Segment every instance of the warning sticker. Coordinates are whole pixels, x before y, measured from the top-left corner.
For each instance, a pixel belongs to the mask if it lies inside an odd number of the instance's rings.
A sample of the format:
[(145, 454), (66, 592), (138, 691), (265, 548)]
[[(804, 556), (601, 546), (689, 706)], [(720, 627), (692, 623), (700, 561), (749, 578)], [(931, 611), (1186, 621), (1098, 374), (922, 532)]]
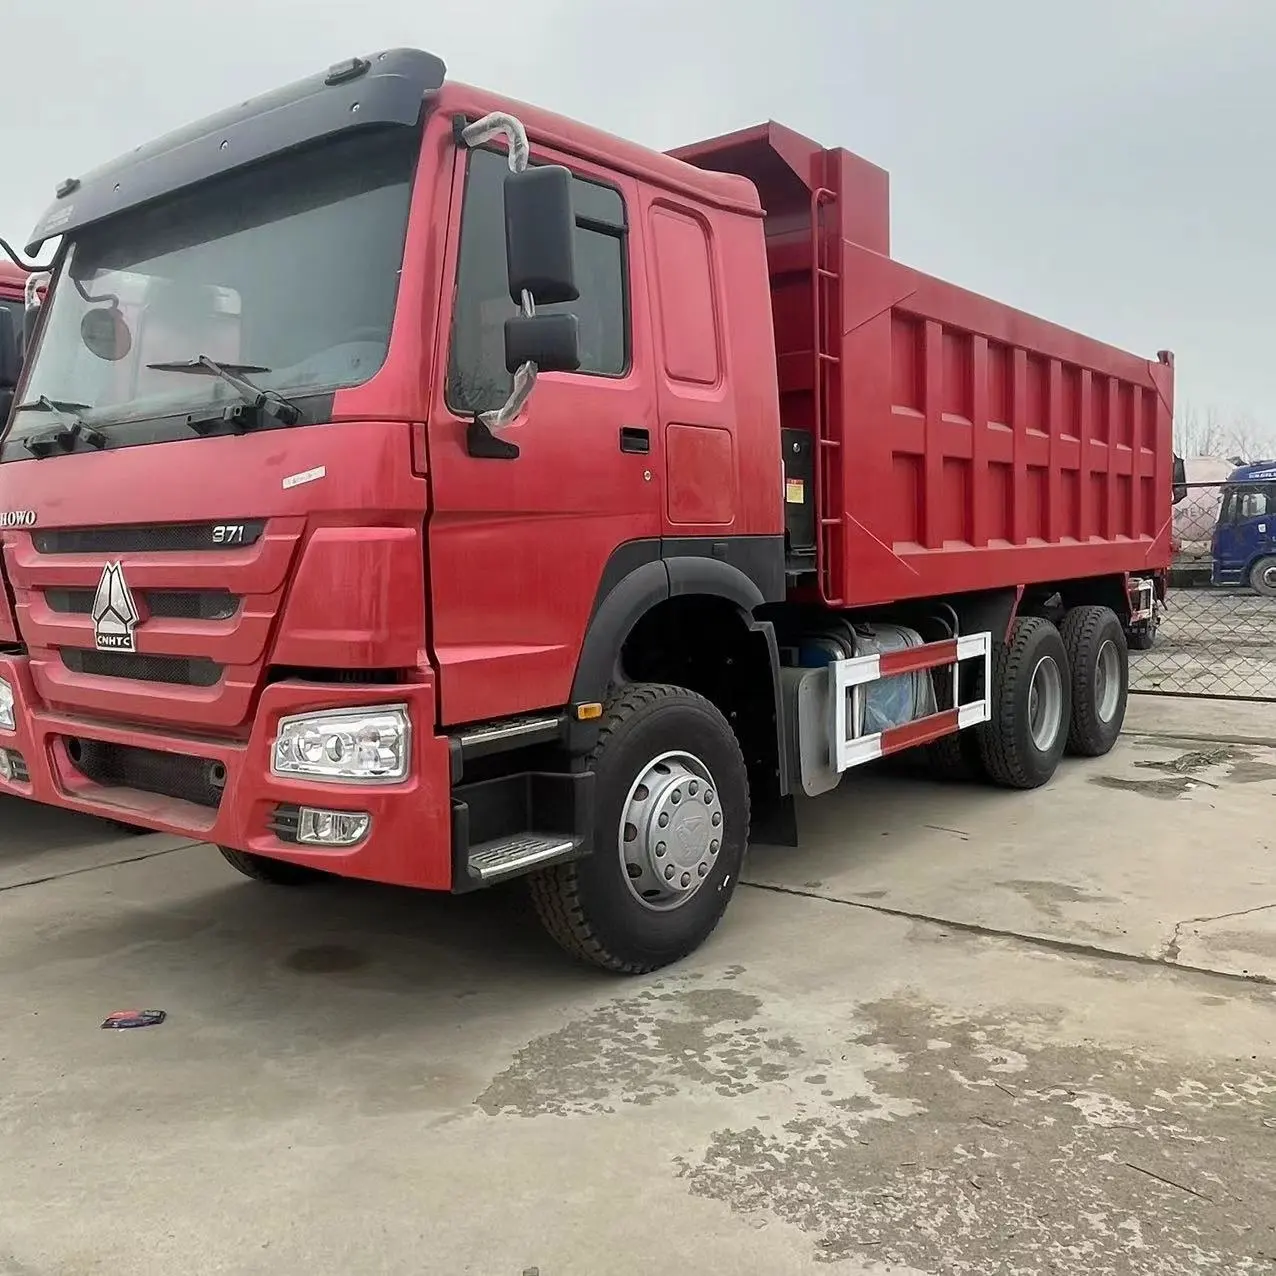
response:
[(799, 478), (787, 478), (785, 484), (785, 497), (786, 503), (803, 504), (805, 497), (805, 490), (804, 481)]

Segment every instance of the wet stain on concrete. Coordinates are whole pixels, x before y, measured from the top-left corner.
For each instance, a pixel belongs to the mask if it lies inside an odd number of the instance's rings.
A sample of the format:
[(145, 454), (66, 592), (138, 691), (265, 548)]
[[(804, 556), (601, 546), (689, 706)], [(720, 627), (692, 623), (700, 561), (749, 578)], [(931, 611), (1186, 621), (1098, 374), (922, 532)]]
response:
[(888, 1001), (858, 1008), (873, 1026), (847, 1042), (844, 1057), (865, 1050), (889, 1057), (863, 1074), (873, 1091), (866, 1106), (862, 1089), (846, 1103), (824, 1096), (846, 1078), (803, 1072), (809, 1088), (786, 1106), (793, 1115), (781, 1125), (748, 1117), (718, 1131), (700, 1157), (677, 1162), (689, 1191), (756, 1218), (776, 1217), (810, 1234), (817, 1258), (832, 1263), (856, 1257), (933, 1272), (1015, 1276), (1086, 1272), (1089, 1276), (1186, 1276), (1270, 1272), (1276, 1262), (1276, 1193), (1260, 1125), (1276, 1111), (1276, 1073), (1251, 1060), (1203, 1065), (1200, 1076), (1159, 1060), (1083, 1045), (1043, 1045), (1039, 1026), (995, 1017), (979, 1022), (908, 1002)]
[(1202, 778), (1201, 772), (1226, 766), (1222, 781), (1246, 784), (1261, 783), (1276, 780), (1276, 763), (1255, 758), (1251, 751), (1234, 745), (1218, 745), (1205, 748), (1191, 748), (1170, 759), (1142, 759), (1133, 763), (1136, 768), (1161, 772), (1164, 778), (1148, 780), (1111, 776), (1090, 776), (1089, 781), (1103, 787), (1169, 800), (1177, 799), (1201, 784), (1217, 789), (1218, 783)]
[(1172, 774), (1194, 774), (1205, 769), (1239, 759), (1248, 759), (1250, 754), (1230, 746), (1216, 746), (1205, 749), (1196, 749), (1188, 750), (1173, 759), (1163, 760), (1138, 760), (1134, 765), (1140, 768), (1156, 770)]
[(1141, 780), (1122, 777), (1102, 775), (1092, 775), (1087, 778), (1089, 783), (1114, 790), (1131, 792), (1150, 797), (1166, 800), (1175, 800), (1190, 792), (1202, 783), (1193, 775), (1184, 775), (1155, 780)]
[(632, 997), (615, 1000), (553, 1032), (532, 1040), (474, 1101), (488, 1115), (595, 1114), (615, 1111), (619, 1105), (648, 1105), (696, 1086), (732, 1098), (749, 1094), (765, 1084), (785, 1081), (799, 1064), (803, 1052), (793, 1039), (753, 1022), (762, 1004), (758, 997), (727, 987), (695, 987), (688, 981), (658, 982)]
[(1068, 884), (1050, 880), (1008, 880), (995, 883), (999, 887), (1019, 894), (1041, 912), (1053, 920), (1064, 921), (1063, 905), (1108, 904), (1118, 902), (1110, 896), (1092, 893)]
[(333, 974), (350, 972), (366, 966), (368, 962), (366, 954), (344, 945), (334, 944), (322, 944), (296, 949), (284, 959), (283, 965), (292, 971), (309, 974)]
[(1237, 760), (1229, 769), (1228, 779), (1235, 782), (1247, 784), (1268, 782), (1276, 780), (1276, 764), (1251, 759)]

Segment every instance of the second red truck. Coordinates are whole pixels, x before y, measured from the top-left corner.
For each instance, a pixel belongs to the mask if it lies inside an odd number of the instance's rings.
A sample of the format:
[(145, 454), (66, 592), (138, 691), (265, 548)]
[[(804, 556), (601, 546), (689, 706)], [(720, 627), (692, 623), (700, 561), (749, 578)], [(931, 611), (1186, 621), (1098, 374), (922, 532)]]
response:
[(272, 884), (300, 883), (321, 872), (456, 892), (526, 875), (534, 908), (563, 947), (612, 971), (643, 972), (685, 956), (714, 929), (739, 881), (748, 839), (793, 840), (793, 794), (831, 790), (849, 767), (922, 746), (935, 766), (1019, 789), (1046, 783), (1064, 752), (1103, 754), (1120, 731), (1127, 688), (1127, 635), (1169, 554), (1173, 360), (1131, 355), (924, 275), (891, 258), (887, 173), (772, 124), (662, 155), (544, 111), (449, 81), (435, 56), (395, 49), (351, 61), (206, 120), (63, 185), (27, 248), (61, 237), (51, 284), (0, 453), (4, 588), (16, 616), (0, 633), (0, 790), (217, 843), (236, 869)]

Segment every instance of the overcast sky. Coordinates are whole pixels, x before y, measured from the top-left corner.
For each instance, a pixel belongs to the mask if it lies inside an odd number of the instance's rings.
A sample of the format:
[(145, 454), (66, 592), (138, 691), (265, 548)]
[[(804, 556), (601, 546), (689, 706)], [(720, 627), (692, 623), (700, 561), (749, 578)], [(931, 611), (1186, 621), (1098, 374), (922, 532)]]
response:
[(105, 5), (99, 0), (6, 0), (0, 234), (21, 241), (49, 200), (55, 184), (175, 126), (359, 52), (397, 45), (424, 47), (444, 57), (452, 76), (552, 108), (661, 149), (770, 118), (866, 156), (892, 173), (893, 251), (900, 260), (1149, 356), (1166, 346), (1177, 352), (1179, 404), (1256, 417), (1276, 442), (1276, 336), (1270, 311), (1276, 288), (1272, 227), (1276, 193), (1276, 2), (1265, 0), (866, 0), (789, 0), (768, 6), (744, 0), (496, 0), (451, 6), (408, 0), (135, 0)]

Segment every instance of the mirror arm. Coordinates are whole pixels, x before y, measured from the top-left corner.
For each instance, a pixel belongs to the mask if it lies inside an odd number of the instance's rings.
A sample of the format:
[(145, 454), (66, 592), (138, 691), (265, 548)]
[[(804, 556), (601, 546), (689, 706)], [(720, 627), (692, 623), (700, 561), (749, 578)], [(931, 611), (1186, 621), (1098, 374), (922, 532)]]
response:
[[(510, 395), (500, 408), (476, 414), (467, 431), (467, 449), (470, 455), (513, 460), (520, 453), (516, 445), (496, 437), (518, 417), (534, 389), (538, 372), (537, 364), (529, 361), (521, 365), (515, 373)], [(497, 137), (504, 136), (508, 143), (508, 162), (511, 173), (521, 173), (529, 166), (530, 148), (525, 126), (514, 115), (503, 112), (493, 112), (471, 123), (457, 126), (456, 130), (460, 143), (468, 149), (476, 148)], [(529, 291), (523, 290), (520, 312), (527, 318), (535, 315), (535, 303)], [(476, 446), (488, 450), (475, 451)]]

